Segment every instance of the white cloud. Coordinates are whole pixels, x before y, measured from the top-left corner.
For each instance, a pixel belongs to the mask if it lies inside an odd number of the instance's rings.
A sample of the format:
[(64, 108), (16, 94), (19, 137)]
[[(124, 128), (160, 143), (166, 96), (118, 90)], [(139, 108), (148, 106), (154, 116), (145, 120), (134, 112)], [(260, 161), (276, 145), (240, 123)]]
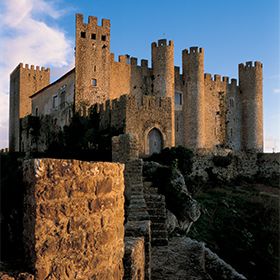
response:
[(274, 88), (273, 91), (273, 93), (280, 93), (280, 88)]
[(55, 68), (62, 68), (66, 71), (73, 66), (73, 47), (70, 41), (66, 40), (64, 31), (49, 25), (41, 19), (39, 20), (36, 18), (51, 18), (56, 21), (65, 11), (56, 8), (53, 1), (41, 0), (4, 0), (4, 8), (0, 14), (1, 19), (0, 28), (0, 55), (0, 144), (0, 148), (8, 147), (8, 107), (9, 75), (12, 71), (20, 62), (42, 66), (53, 66), (56, 73), (60, 71)]

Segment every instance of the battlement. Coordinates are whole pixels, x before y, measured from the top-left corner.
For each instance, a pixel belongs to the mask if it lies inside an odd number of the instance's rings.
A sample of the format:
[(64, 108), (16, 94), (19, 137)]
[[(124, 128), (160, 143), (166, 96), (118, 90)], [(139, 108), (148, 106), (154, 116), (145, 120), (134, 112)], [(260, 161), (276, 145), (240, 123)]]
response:
[(115, 56), (114, 53), (111, 53), (110, 55), (111, 63), (117, 63), (130, 64), (131, 66), (138, 67), (136, 66), (143, 68), (148, 68), (148, 60), (146, 59), (141, 59), (140, 61), (140, 65), (138, 65), (138, 59), (135, 57), (131, 57), (128, 55), (120, 55), (118, 56), (118, 60), (115, 60)]
[(48, 72), (49, 70), (50, 72), (50, 68), (48, 68), (32, 65), (27, 64), (23, 65), (23, 63), (20, 63), (20, 68), (28, 70), (44, 71)]
[(35, 72), (40, 73), (48, 73), (49, 75), (50, 71), (50, 68), (48, 68), (32, 65), (20, 63), (13, 71), (11, 74), (12, 76), (14, 72), (18, 70), (22, 70), (28, 72), (32, 72), (30, 71), (37, 73)]
[(250, 61), (246, 62), (245, 64), (243, 63), (241, 63), (237, 66), (239, 66), (239, 70), (246, 70), (255, 69), (259, 69), (263, 67), (262, 63), (258, 61)]
[(196, 46), (194, 47), (190, 47), (190, 49), (185, 49), (183, 50), (183, 54), (187, 55), (198, 54), (202, 54), (204, 53), (204, 49), (202, 48), (200, 48)]
[(170, 46), (174, 46), (174, 42), (171, 40), (170, 39), (167, 45), (167, 39), (161, 39), (159, 40), (157, 41), (159, 42), (153, 42), (152, 44), (152, 48), (157, 48)]
[(108, 19), (102, 19), (101, 21), (101, 25), (98, 25), (98, 18), (93, 16), (89, 16), (88, 19), (88, 23), (86, 23), (84, 22), (84, 18), (82, 14), (76, 14), (76, 24), (78, 25), (89, 26), (91, 27), (96, 26), (106, 28), (110, 28), (110, 20)]
[[(216, 74), (213, 76), (212, 75), (208, 73), (204, 73), (204, 80), (207, 81), (219, 82), (223, 83), (230, 84), (230, 82), (229, 77), (225, 76), (223, 76)], [(237, 80), (235, 79), (231, 79), (231, 83), (232, 81), (233, 80)]]

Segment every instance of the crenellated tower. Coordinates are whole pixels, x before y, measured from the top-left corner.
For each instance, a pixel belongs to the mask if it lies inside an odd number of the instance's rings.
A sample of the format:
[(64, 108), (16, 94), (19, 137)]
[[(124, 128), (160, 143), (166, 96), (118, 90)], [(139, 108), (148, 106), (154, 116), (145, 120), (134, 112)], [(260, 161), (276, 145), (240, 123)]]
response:
[(110, 84), (110, 21), (106, 19), (102, 19), (102, 23), (99, 27), (97, 17), (89, 16), (87, 25), (83, 20), (83, 15), (77, 13), (76, 18), (76, 40), (75, 63), (75, 111), (86, 116), (88, 107), (95, 103), (103, 103), (109, 98)]
[(183, 81), (185, 85), (184, 90), (183, 114), (184, 126), (184, 145), (189, 148), (195, 149), (204, 148), (205, 130), (205, 119), (204, 82), (204, 49), (196, 47), (191, 47), (190, 50), (186, 49), (182, 51), (183, 77)]
[(167, 39), (158, 40), (158, 43), (154, 42), (152, 44), (152, 69), (153, 73), (152, 80), (152, 94), (158, 97), (170, 97), (172, 101), (172, 107), (171, 118), (172, 126), (171, 130), (172, 138), (172, 146), (176, 145), (175, 144), (175, 128), (174, 130), (175, 125), (174, 98), (175, 87), (174, 66), (174, 43), (170, 40), (167, 45)]
[(262, 63), (257, 61), (255, 62), (246, 62), (246, 64), (239, 64), (239, 83), (241, 99), (242, 107), (242, 149), (246, 150), (250, 150), (262, 152), (263, 150), (263, 67)]
[(51, 69), (32, 65), (30, 66), (27, 64), (24, 66), (21, 62), (10, 75), (10, 106), (9, 119), (10, 117), (9, 126), (9, 151), (21, 151), (20, 140), (20, 119), (30, 114), (31, 114), (31, 101), (30, 96), (36, 92), (49, 85), (50, 81), (50, 70)]

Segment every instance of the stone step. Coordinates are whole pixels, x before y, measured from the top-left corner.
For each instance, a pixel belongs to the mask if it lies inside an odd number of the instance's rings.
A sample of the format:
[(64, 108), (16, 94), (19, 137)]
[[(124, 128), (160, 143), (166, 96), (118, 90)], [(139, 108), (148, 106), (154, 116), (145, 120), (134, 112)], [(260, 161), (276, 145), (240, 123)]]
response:
[(150, 181), (143, 181), (143, 186), (148, 188), (152, 187), (153, 183)]
[(131, 200), (133, 200), (136, 199), (134, 200), (143, 199), (146, 201), (144, 197), (144, 194), (142, 193), (138, 193), (140, 194), (131, 194), (130, 199)]
[(168, 245), (168, 239), (166, 238), (154, 238), (156, 239), (152, 239), (151, 244), (153, 246), (164, 246)]
[(150, 217), (151, 222), (154, 223), (154, 222), (157, 223), (164, 223), (166, 220), (166, 216), (155, 216), (149, 215)]
[(166, 217), (166, 209), (164, 208), (147, 208), (148, 213), (152, 216), (162, 216)]
[(165, 197), (163, 195), (157, 194), (144, 194), (144, 199), (145, 197), (146, 202), (149, 201), (156, 201), (154, 202), (159, 201), (164, 201), (165, 203)]
[(129, 205), (132, 206), (132, 205), (135, 206), (146, 206), (147, 208), (147, 205), (144, 199), (143, 201), (141, 200), (133, 200), (135, 199), (131, 200)]
[(148, 195), (151, 195), (149, 194), (154, 195), (158, 194), (158, 189), (156, 188), (150, 188), (148, 189), (144, 188), (144, 193)]
[(153, 231), (152, 232), (152, 238), (167, 238), (168, 236), (168, 234), (166, 230), (155, 230)]
[(163, 201), (156, 202), (150, 201), (146, 201), (146, 203), (147, 207), (152, 209), (155, 208), (165, 208), (166, 206), (165, 202)]
[(161, 222), (163, 223), (153, 223), (152, 221), (151, 226), (152, 231), (155, 230), (167, 230), (167, 228), (166, 223)]
[(144, 212), (142, 213), (136, 212), (134, 213), (129, 213), (127, 219), (129, 221), (139, 221), (150, 220), (149, 214)]

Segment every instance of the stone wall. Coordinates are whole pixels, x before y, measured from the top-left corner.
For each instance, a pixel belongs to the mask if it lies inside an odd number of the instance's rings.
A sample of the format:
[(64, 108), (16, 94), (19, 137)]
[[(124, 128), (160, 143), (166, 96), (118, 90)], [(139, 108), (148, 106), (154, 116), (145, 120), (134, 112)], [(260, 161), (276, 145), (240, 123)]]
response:
[(74, 95), (75, 73), (74, 69), (67, 73), (55, 82), (50, 85), (36, 94), (32, 96), (32, 116), (43, 116), (50, 115), (54, 120), (56, 125), (62, 128), (66, 125), (69, 125), (73, 115)]
[(121, 135), (113, 137), (112, 140), (112, 161), (114, 162), (118, 162), (125, 163), (129, 160), (137, 159), (139, 158), (138, 143), (136, 138), (131, 134), (121, 134)]
[(172, 110), (172, 104), (173, 100), (169, 97), (165, 97), (143, 96), (140, 105), (134, 97), (129, 97), (127, 104), (126, 113), (126, 118), (125, 133), (133, 133), (137, 138), (139, 145), (139, 152), (140, 156), (149, 155), (149, 146), (148, 135), (151, 130), (155, 128), (159, 131), (162, 136), (163, 148), (167, 147), (171, 147), (175, 145), (175, 144), (172, 132), (174, 129), (174, 125), (171, 112)]
[(71, 160), (36, 159), (24, 162), (24, 177), (26, 184), (26, 193), (24, 207), (24, 242), (26, 246), (27, 259), (31, 268), (35, 273), (35, 278), (39, 280), (47, 278), (53, 279), (123, 279), (123, 267), (122, 260), (124, 252), (124, 199), (123, 194), (124, 190), (123, 165), (111, 163), (94, 163)]
[[(195, 154), (193, 160), (193, 166), (191, 175), (192, 177), (199, 176), (206, 182), (209, 178), (209, 172), (213, 175), (219, 180), (224, 181), (230, 181), (234, 179), (239, 177), (243, 177), (252, 179), (263, 178), (273, 178), (277, 177), (280, 178), (280, 153), (275, 153), (267, 154), (263, 153), (257, 154), (258, 153), (240, 152), (232, 153), (228, 150), (225, 150), (213, 153), (205, 152), (200, 152)], [(221, 161), (225, 162), (227, 160), (224, 158), (230, 158), (229, 163), (222, 166), (217, 165), (214, 161), (215, 161), (214, 157), (220, 157)]]
[(145, 257), (144, 238), (140, 238), (126, 237), (125, 240), (125, 246), (124, 264), (125, 272), (123, 280), (144, 280), (145, 278)]

